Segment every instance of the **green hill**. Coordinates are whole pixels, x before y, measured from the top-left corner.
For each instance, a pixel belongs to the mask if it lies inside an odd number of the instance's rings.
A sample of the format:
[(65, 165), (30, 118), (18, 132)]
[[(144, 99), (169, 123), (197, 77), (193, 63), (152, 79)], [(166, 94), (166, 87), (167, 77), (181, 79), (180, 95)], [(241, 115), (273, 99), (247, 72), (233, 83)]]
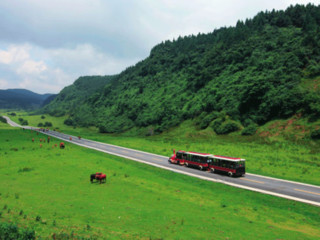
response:
[[(88, 98), (93, 95), (99, 95), (104, 86), (114, 78), (114, 76), (85, 76), (77, 79), (73, 84), (69, 86), (64, 88), (59, 94), (50, 104), (45, 106), (41, 111), (43, 111), (55, 116), (71, 115), (75, 119), (68, 122), (71, 124), (76, 123), (83, 123), (83, 119), (85, 114), (86, 108), (83, 108), (83, 104), (88, 101)], [(86, 120), (89, 124), (92, 118)], [(77, 122), (77, 116), (81, 116)]]
[[(46, 111), (55, 114), (70, 114), (72, 125), (97, 125), (101, 132), (121, 132), (134, 128), (152, 128), (157, 132), (161, 132), (188, 119), (194, 119), (194, 123), (201, 129), (211, 126), (217, 134), (224, 134), (244, 128), (244, 134), (253, 134), (257, 126), (275, 119), (285, 119), (298, 113), (311, 121), (319, 120), (320, 112), (319, 76), (320, 72), (320, 6), (309, 5), (305, 6), (300, 5), (292, 6), (283, 11), (260, 12), (252, 19), (237, 22), (236, 26), (217, 29), (211, 33), (194, 36), (180, 37), (176, 40), (163, 42), (152, 49), (149, 57), (115, 76), (111, 77), (106, 85), (98, 91), (88, 91), (84, 98), (83, 91), (66, 91), (77, 88), (76, 84), (64, 89), (54, 101), (46, 107)], [(74, 101), (78, 97), (81, 101)]]

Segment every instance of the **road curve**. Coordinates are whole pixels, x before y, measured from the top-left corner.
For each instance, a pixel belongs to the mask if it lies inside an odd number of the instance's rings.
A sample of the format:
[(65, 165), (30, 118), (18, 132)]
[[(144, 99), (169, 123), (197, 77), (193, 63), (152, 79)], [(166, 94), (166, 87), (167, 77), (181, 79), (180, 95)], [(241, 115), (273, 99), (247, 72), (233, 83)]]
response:
[[(64, 141), (110, 154), (133, 160), (175, 172), (199, 178), (205, 180), (216, 182), (218, 182), (232, 186), (262, 193), (280, 197), (305, 203), (314, 205), (320, 207), (320, 186), (273, 178), (247, 173), (244, 177), (234, 178), (218, 174), (214, 174), (209, 172), (168, 163), (168, 157), (127, 148), (85, 139), (78, 139), (78, 137), (50, 130), (41, 133), (55, 137)], [(11, 126), (23, 127), (10, 120), (10, 118), (3, 116)], [(39, 128), (24, 126), (27, 129), (36, 130)]]

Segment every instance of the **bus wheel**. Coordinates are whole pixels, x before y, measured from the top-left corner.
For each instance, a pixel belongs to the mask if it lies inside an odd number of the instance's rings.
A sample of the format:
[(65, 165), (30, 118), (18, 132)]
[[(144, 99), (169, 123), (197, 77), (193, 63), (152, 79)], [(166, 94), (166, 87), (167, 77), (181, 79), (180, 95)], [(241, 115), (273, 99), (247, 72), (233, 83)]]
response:
[(213, 174), (215, 171), (215, 170), (216, 169), (212, 168), (210, 169)]
[(228, 176), (231, 177), (233, 176), (233, 173), (232, 172), (228, 172)]
[(180, 165), (180, 161), (177, 161), (177, 164)]

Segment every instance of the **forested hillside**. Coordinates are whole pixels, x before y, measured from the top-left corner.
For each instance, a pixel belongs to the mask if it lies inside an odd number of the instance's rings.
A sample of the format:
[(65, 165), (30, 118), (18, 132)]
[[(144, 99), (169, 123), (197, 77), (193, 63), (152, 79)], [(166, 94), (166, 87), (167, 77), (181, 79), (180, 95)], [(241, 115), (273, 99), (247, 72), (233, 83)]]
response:
[[(254, 130), (257, 124), (262, 124), (277, 118), (286, 118), (298, 113), (312, 121), (320, 118), (320, 96), (319, 92), (320, 74), (320, 6), (309, 5), (305, 6), (300, 5), (292, 6), (283, 11), (260, 12), (252, 19), (238, 22), (235, 27), (226, 27), (215, 30), (211, 33), (194, 36), (180, 37), (176, 40), (163, 42), (152, 49), (149, 57), (110, 79), (101, 91), (76, 91), (78, 79), (74, 85), (64, 89), (59, 95), (45, 110), (53, 114), (70, 114), (70, 119), (73, 125), (97, 125), (101, 132), (121, 132), (136, 127), (152, 127), (158, 133), (187, 119), (193, 119), (200, 129), (210, 125), (217, 134), (224, 134), (245, 127)], [(79, 102), (73, 101), (78, 98), (82, 100)]]
[(16, 109), (33, 110), (38, 108), (44, 105), (44, 103), (49, 103), (50, 101), (55, 95), (51, 94), (38, 94), (28, 90), (24, 89), (8, 89), (6, 90), (0, 90), (0, 109)]
[[(73, 84), (69, 86), (64, 88), (54, 100), (48, 105), (41, 110), (49, 113), (54, 116), (73, 115), (75, 120), (71, 120), (76, 124), (76, 112), (79, 117), (78, 123), (85, 123), (84, 117), (89, 109), (88, 109), (82, 105), (87, 102), (89, 97), (93, 95), (100, 95), (105, 85), (109, 82), (115, 78), (112, 76), (85, 76), (77, 79)], [(94, 121), (90, 118), (85, 120), (89, 122)]]

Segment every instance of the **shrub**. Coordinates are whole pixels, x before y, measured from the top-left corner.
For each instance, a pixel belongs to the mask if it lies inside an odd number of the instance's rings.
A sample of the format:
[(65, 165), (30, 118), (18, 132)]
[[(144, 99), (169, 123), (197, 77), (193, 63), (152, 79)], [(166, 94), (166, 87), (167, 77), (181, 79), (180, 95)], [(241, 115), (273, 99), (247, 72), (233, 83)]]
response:
[(41, 119), (45, 119), (45, 116), (43, 115), (42, 114)]
[(21, 123), (21, 125), (28, 125), (28, 121), (27, 120), (23, 120)]
[(72, 119), (69, 118), (65, 120), (64, 123), (64, 124), (69, 126), (73, 126), (74, 122)]
[[(218, 118), (218, 113), (215, 112), (211, 113), (207, 115), (198, 121), (201, 123), (199, 123), (199, 127), (200, 129), (204, 129), (208, 127), (209, 125), (213, 120)], [(201, 115), (200, 116), (201, 118)]]
[(0, 117), (0, 122), (7, 123), (7, 120), (1, 116)]
[(241, 127), (239, 127), (238, 123), (237, 123), (233, 121), (228, 121), (230, 122), (226, 122), (222, 124), (218, 127), (214, 129), (217, 134), (221, 135), (226, 134), (237, 131)]
[(257, 130), (257, 126), (255, 124), (251, 124), (249, 125), (245, 128), (242, 130), (241, 135), (247, 136), (249, 135), (253, 135), (255, 134)]
[(44, 126), (43, 123), (38, 123), (37, 127), (38, 126), (39, 127), (43, 127)]
[(18, 170), (18, 174), (20, 172), (28, 172), (33, 170), (33, 168), (27, 167), (23, 167), (25, 168), (21, 168)]
[(0, 240), (13, 240), (17, 239), (28, 240), (35, 239), (35, 231), (31, 229), (19, 229), (17, 225), (10, 223), (0, 223)]
[(320, 139), (320, 129), (319, 129), (312, 131), (310, 135), (312, 139)]
[(52, 127), (52, 123), (50, 122), (45, 122), (44, 127)]
[(41, 216), (37, 215), (35, 220), (38, 222), (41, 221)]

